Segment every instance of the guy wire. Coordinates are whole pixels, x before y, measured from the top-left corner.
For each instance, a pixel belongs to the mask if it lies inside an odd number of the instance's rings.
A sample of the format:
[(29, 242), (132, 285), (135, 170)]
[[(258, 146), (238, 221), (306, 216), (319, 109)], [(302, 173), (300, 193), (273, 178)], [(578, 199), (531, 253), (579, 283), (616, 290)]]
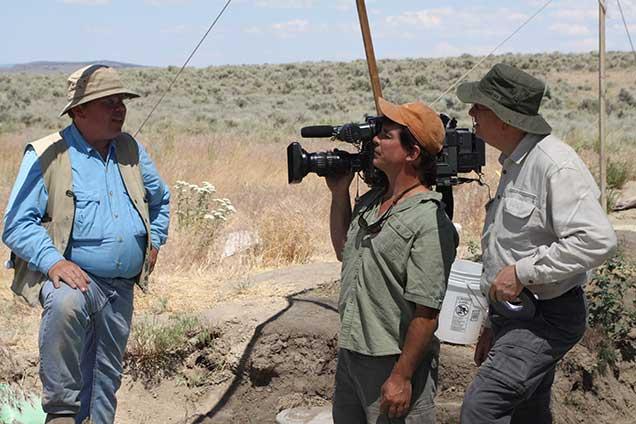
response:
[(184, 63), (181, 68), (172, 80), (167, 89), (163, 93), (159, 99), (155, 104), (149, 113), (135, 133), (134, 138), (138, 135), (146, 123), (154, 112), (158, 106), (163, 100), (183, 71), (189, 62), (203, 42), (227, 8), (232, 1), (233, 0), (228, 0), (217, 16), (211, 24), (203, 36)]
[(617, 0), (618, 8), (619, 8), (622, 19), (631, 47), (633, 53), (636, 60), (636, 50), (634, 49), (634, 45), (632, 41), (628, 26), (626, 22), (620, 0)]
[(494, 52), (524, 27), (533, 19), (545, 9), (553, 0), (548, 0), (540, 9), (531, 16), (514, 31), (506, 38), (501, 42), (487, 55), (482, 58), (476, 65), (459, 78), (445, 91), (436, 99), (431, 103), (433, 104), (437, 103), (441, 98), (447, 94), (453, 89), (488, 58), (493, 55)]

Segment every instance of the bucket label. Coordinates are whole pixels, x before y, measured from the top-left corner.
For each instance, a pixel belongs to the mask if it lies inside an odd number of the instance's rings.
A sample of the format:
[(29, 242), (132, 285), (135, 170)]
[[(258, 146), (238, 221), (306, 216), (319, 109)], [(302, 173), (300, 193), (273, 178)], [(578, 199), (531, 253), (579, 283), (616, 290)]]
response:
[(470, 319), (472, 322), (478, 321), (480, 315), (480, 311), (481, 312), (479, 308), (475, 308), (472, 312)]
[(458, 296), (455, 303), (451, 325), (451, 331), (464, 332), (467, 326), (470, 316), (471, 307), (472, 303), (470, 297), (462, 297)]

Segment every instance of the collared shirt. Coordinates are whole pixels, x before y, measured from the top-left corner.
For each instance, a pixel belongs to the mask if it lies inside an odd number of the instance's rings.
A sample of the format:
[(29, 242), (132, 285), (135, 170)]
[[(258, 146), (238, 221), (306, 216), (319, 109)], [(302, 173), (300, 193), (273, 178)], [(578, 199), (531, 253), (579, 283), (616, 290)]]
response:
[[(114, 145), (110, 145), (106, 159), (88, 144), (73, 123), (61, 132), (69, 147), (75, 205), (75, 217), (66, 257), (94, 275), (106, 278), (133, 278), (141, 271), (146, 243), (146, 230), (126, 191), (117, 163)], [(29, 267), (47, 275), (50, 268), (65, 257), (54, 246), (47, 232), (40, 224), (46, 210), (48, 195), (36, 153), (33, 149), (28, 149), (25, 154), (5, 212), (3, 240), (18, 256), (29, 259)], [(169, 192), (143, 147), (139, 144), (139, 159), (148, 200), (152, 245), (157, 248), (164, 244), (167, 238), (169, 218)]]
[(616, 245), (616, 236), (606, 214), (599, 203), (600, 192), (590, 172), (572, 148), (555, 137), (527, 134), (509, 157), (501, 155), (502, 172), (496, 195), (488, 204), (482, 237), (483, 267), (481, 286), (483, 293), (488, 293), (491, 284), (500, 270), (506, 266), (515, 264), (517, 275), (521, 282), (541, 299), (554, 298), (574, 287), (586, 283), (590, 270), (599, 265), (612, 253)]
[(452, 223), (439, 205), (441, 195), (434, 192), (419, 193), (407, 198), (393, 207), (378, 233), (370, 234), (359, 226), (358, 220), (361, 214), (369, 224), (377, 220), (382, 193), (374, 189), (361, 198), (354, 209), (343, 252), (339, 308), (341, 323), (339, 346), (359, 353), (376, 356), (400, 353), (417, 304), (437, 309), (441, 309), (451, 265), (455, 257), (458, 235)]

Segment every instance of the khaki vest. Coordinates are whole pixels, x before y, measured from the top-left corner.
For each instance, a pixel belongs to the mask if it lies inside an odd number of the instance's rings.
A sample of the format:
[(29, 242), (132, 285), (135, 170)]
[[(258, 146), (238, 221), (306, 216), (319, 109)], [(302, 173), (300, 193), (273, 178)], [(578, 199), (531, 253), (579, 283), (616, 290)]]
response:
[[(75, 210), (71, 164), (67, 144), (59, 133), (54, 133), (27, 145), (32, 146), (38, 157), (48, 195), (48, 201), (45, 215), (42, 219), (42, 225), (47, 231), (54, 245), (61, 254), (65, 255), (71, 235), (74, 220)], [(149, 252), (151, 248), (149, 213), (145, 188), (139, 164), (139, 153), (137, 143), (130, 134), (123, 133), (114, 140), (118, 165), (125, 187), (136, 209), (142, 218), (147, 232), (147, 245), (142, 270), (135, 280), (144, 292), (148, 288)], [(28, 270), (28, 261), (18, 257), (12, 251), (11, 257), (14, 267), (14, 276), (11, 289), (17, 294), (25, 298), (29, 304), (36, 305), (39, 301), (39, 295), (42, 284), (48, 277), (37, 271)]]

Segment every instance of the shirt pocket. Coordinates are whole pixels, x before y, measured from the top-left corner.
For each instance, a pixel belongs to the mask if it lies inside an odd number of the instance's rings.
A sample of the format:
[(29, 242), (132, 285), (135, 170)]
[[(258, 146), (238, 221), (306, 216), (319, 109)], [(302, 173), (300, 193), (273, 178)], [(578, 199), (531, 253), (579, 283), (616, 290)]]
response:
[(99, 195), (92, 193), (80, 191), (76, 191), (75, 196), (75, 216), (73, 226), (72, 239), (79, 241), (93, 242), (103, 240), (104, 236), (104, 223), (100, 222), (99, 215), (101, 200)]
[(537, 205), (537, 198), (534, 194), (510, 187), (506, 192), (503, 201), (503, 227), (510, 232), (515, 233), (531, 230), (540, 225), (540, 216)]
[(385, 258), (390, 265), (396, 266), (402, 263), (406, 263), (410, 241), (414, 234), (412, 230), (397, 217), (393, 217), (386, 222), (378, 235), (373, 240), (374, 250), (380, 255)]

